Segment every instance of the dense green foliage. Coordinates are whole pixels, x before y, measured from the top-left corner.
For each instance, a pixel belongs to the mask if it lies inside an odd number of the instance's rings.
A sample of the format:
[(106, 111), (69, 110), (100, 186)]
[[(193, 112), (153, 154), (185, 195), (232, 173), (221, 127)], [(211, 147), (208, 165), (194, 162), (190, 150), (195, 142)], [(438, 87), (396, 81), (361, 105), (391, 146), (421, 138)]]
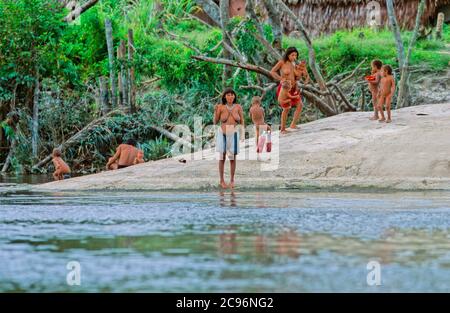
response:
[[(217, 103), (221, 88), (222, 65), (196, 61), (190, 58), (195, 52), (164, 34), (165, 29), (185, 38), (202, 51), (213, 57), (220, 56), (221, 31), (204, 25), (186, 15), (194, 9), (193, 1), (162, 0), (162, 11), (155, 11), (153, 1), (103, 0), (82, 15), (76, 22), (68, 24), (62, 20), (68, 11), (60, 7), (57, 0), (0, 0), (0, 117), (2, 133), (0, 145), (9, 147), (15, 137), (16, 141), (11, 167), (15, 171), (28, 171), (37, 160), (31, 159), (31, 123), (34, 83), (37, 77), (41, 82), (39, 133), (39, 160), (49, 154), (54, 147), (64, 142), (88, 124), (102, 116), (98, 95), (99, 76), (108, 76), (108, 58), (104, 22), (106, 18), (112, 19), (114, 47), (119, 46), (119, 41), (127, 39), (128, 29), (133, 29), (136, 53), (133, 60), (124, 64), (115, 63), (116, 70), (121, 65), (135, 68), (138, 91), (137, 103), (139, 111), (132, 115), (123, 114), (115, 115), (95, 127), (76, 144), (65, 151), (65, 157), (76, 171), (95, 171), (102, 167), (117, 145), (131, 137), (138, 140), (147, 160), (153, 160), (170, 155), (170, 142), (151, 127), (182, 123), (192, 126), (195, 115), (202, 116), (206, 123), (211, 123), (213, 105)], [(354, 68), (361, 60), (379, 58), (386, 63), (396, 65), (395, 44), (391, 33), (386, 30), (376, 32), (368, 29), (341, 32), (315, 39), (314, 43), (321, 68), (328, 78)], [(229, 26), (229, 31), (235, 31), (236, 44), (251, 63), (262, 63), (269, 67), (276, 61), (264, 56), (264, 48), (253, 35), (256, 31), (255, 23), (234, 17)], [(446, 24), (443, 41), (423, 40), (418, 42), (412, 56), (412, 65), (424, 64), (436, 70), (442, 70), (449, 65), (450, 55), (435, 53), (450, 42), (450, 29)], [(250, 96), (258, 92), (239, 89), (241, 85), (256, 83), (256, 74), (234, 69), (235, 73), (227, 84), (238, 90), (239, 100), (248, 112)], [(264, 103), (270, 121), (277, 122), (280, 110), (273, 100), (273, 94), (269, 94)], [(301, 51), (301, 58), (307, 58), (306, 47), (301, 40), (285, 37), (282, 47), (295, 46)], [(265, 38), (272, 39), (272, 32), (269, 25), (264, 25)], [(2, 149), (0, 153), (0, 165), (5, 161), (8, 149)], [(18, 119), (17, 123), (11, 123), (12, 112)], [(157, 82), (148, 83), (152, 78), (159, 78)], [(410, 35), (406, 33), (404, 37), (406, 43)]]

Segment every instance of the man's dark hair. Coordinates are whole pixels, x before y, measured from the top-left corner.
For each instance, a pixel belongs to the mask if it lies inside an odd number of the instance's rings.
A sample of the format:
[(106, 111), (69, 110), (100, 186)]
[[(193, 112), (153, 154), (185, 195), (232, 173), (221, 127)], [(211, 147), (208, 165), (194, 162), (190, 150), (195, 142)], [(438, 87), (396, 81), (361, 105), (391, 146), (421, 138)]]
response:
[(135, 140), (131, 138), (127, 140), (126, 143), (127, 144), (132, 146), (136, 146), (137, 144), (136, 140)]
[(226, 95), (231, 93), (232, 94), (233, 94), (235, 98), (234, 97), (233, 103), (236, 103), (237, 101), (237, 96), (235, 92), (232, 88), (226, 88), (223, 93), (222, 96), (222, 104), (225, 105), (227, 104), (226, 97)]

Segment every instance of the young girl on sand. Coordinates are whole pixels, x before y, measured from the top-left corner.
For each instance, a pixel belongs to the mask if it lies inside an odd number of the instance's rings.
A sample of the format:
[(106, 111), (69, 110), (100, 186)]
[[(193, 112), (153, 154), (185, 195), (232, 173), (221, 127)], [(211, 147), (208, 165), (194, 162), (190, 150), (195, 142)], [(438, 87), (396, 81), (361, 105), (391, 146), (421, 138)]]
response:
[[(392, 67), (388, 65), (383, 65), (383, 77), (380, 82), (380, 85), (378, 99), (378, 111), (380, 112), (381, 118), (378, 122), (382, 122), (391, 123), (391, 106), (392, 98), (395, 92), (396, 87), (394, 78), (392, 74)], [(383, 105), (386, 105), (387, 119), (386, 121), (383, 110)]]

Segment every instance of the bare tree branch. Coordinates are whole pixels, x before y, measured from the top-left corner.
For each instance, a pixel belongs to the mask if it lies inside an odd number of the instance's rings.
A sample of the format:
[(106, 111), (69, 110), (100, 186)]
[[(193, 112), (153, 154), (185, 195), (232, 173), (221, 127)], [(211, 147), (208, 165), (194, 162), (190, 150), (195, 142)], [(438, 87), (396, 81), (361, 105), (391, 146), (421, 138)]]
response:
[(170, 32), (163, 28), (163, 31), (169, 36), (173, 39), (180, 42), (188, 48), (194, 51), (198, 54), (203, 54), (200, 50), (191, 44), (189, 42), (186, 38), (183, 37)]
[(364, 60), (360, 62), (356, 68), (354, 69), (350, 75), (344, 78), (339, 81), (335, 82), (341, 84), (350, 79), (354, 76), (361, 66), (366, 62), (367, 58), (364, 58)]
[(277, 87), (279, 85), (276, 83), (272, 83), (264, 87), (258, 86), (257, 85), (241, 86), (239, 87), (240, 89), (249, 90), (253, 89), (257, 90), (261, 92), (261, 99), (263, 99), (267, 93), (268, 92), (273, 89)]
[(398, 62), (399, 64), (400, 69), (402, 69), (403, 68), (405, 55), (404, 48), (401, 36), (400, 29), (396, 15), (393, 3), (393, 0), (386, 0), (386, 4), (389, 21), (394, 35), (397, 47)]
[[(69, 22), (74, 20), (77, 18), (86, 11), (92, 7), (96, 4), (97, 4), (99, 0), (90, 0), (69, 13), (64, 19), (64, 21)], [(69, 3), (65, 3), (66, 6)]]
[(282, 58), (281, 54), (276, 50), (273, 47), (265, 38), (264, 32), (262, 27), (258, 20), (258, 16), (256, 14), (255, 9), (255, 5), (254, 0), (248, 0), (247, 3), (247, 10), (249, 14), (251, 19), (255, 22), (258, 33), (254, 35), (257, 37), (257, 38), (261, 43), (267, 49), (271, 56), (277, 60)]
[(195, 56), (190, 56), (194, 59), (207, 62), (218, 64), (222, 64), (231, 66), (236, 67), (238, 67), (261, 74), (267, 77), (271, 80), (273, 81), (274, 79), (271, 73), (267, 70), (259, 66), (243, 62), (233, 61), (228, 59), (220, 58), (214, 58), (201, 55), (197, 55)]
[(275, 0), (263, 0), (264, 3), (268, 12), (269, 18), (270, 23), (272, 27), (274, 35), (275, 40), (274, 38), (273, 46), (279, 51), (281, 51), (282, 46), (282, 42), (283, 30), (281, 19), (281, 15), (274, 1)]

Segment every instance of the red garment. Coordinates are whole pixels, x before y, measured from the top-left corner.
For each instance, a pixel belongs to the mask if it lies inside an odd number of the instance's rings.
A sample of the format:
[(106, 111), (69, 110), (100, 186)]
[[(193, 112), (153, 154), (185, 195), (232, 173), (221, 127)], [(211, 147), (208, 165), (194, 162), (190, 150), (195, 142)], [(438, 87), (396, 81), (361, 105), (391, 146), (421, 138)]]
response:
[[(282, 108), (290, 108), (295, 107), (299, 104), (301, 103), (301, 97), (298, 99), (293, 99), (291, 100), (291, 104), (284, 105), (286, 107), (283, 107), (283, 105), (280, 105)], [(292, 88), (289, 92), (289, 93), (291, 96), (295, 96), (300, 95), (300, 93), (297, 88)], [(282, 86), (281, 81), (280, 84), (278, 86), (276, 94), (277, 99), (278, 99)]]

